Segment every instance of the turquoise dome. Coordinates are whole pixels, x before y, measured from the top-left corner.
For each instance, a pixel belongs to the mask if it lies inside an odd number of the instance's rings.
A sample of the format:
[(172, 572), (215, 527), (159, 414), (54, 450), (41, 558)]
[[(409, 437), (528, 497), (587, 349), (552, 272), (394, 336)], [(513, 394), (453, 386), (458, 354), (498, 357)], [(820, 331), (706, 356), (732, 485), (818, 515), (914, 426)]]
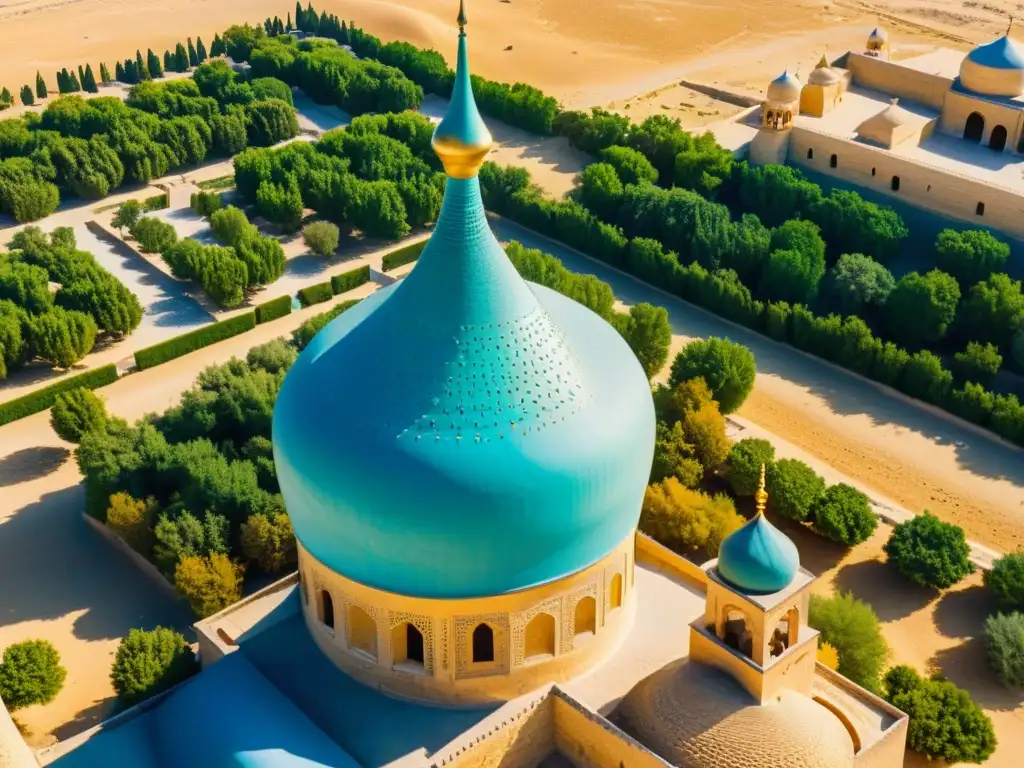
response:
[[(504, 594), (565, 577), (601, 559), (635, 530), (652, 462), (655, 427), (651, 390), (639, 362), (617, 331), (581, 304), (521, 279), (488, 226), (476, 175), (469, 178), (448, 178), (441, 213), (417, 266), (403, 281), (380, 290), (329, 324), (306, 348), (287, 374), (276, 403), (273, 422), (274, 455), (281, 488), (298, 540), (317, 560), (348, 578), (379, 589), (413, 596), (455, 598)], [(470, 102), (452, 106), (462, 115), (477, 113), (470, 88), (460, 96)]]
[(742, 592), (753, 594), (770, 594), (786, 588), (793, 580), (799, 567), (799, 554), (794, 543), (759, 513), (738, 530), (726, 537), (720, 547), (717, 565), (718, 573), (723, 579)]
[(1006, 34), (995, 40), (978, 46), (968, 54), (967, 58), (972, 61), (983, 66), (995, 69), (1004, 69), (1017, 70), (1024, 69), (1024, 55), (1019, 44)]

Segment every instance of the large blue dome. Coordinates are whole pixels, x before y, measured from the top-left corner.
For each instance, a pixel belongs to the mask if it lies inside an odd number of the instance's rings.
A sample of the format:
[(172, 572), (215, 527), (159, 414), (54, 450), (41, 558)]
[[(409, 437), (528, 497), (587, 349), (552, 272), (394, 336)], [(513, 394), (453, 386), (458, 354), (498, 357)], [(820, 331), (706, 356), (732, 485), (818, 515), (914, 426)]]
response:
[[(619, 333), (581, 304), (521, 279), (488, 226), (475, 173), (467, 178), (448, 178), (441, 215), (415, 269), (401, 282), (377, 292), (327, 326), (306, 348), (286, 376), (274, 410), (273, 437), (277, 475), (298, 540), (315, 557), (334, 571), (369, 586), (406, 595), (447, 598), (497, 595), (545, 583), (574, 573), (605, 556), (636, 528), (652, 459), (655, 425), (651, 392), (641, 366)], [(460, 69), (471, 101), (461, 36)]]
[(1019, 44), (1006, 34), (988, 43), (982, 44), (973, 49), (968, 55), (968, 59), (983, 66), (998, 69), (1004, 69), (1017, 70), (1024, 69), (1024, 55)]

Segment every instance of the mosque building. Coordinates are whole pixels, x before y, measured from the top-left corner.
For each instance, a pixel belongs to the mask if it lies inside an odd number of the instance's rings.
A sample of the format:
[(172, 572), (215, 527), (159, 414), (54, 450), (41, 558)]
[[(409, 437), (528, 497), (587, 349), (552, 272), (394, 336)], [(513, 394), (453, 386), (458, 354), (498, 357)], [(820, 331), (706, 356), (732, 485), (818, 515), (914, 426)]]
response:
[(969, 224), (996, 229), (1015, 237), (1024, 237), (1024, 105), (1024, 47), (1011, 37), (1011, 29), (995, 40), (979, 46), (966, 55), (948, 48), (897, 61), (890, 60), (890, 38), (884, 29), (875, 28), (868, 37), (862, 52), (850, 51), (831, 63), (825, 54), (803, 81), (798, 73), (784, 72), (769, 84), (763, 104), (748, 124), (754, 128), (748, 149), (750, 162), (786, 164), (818, 172)]
[[(33, 755), (0, 719), (0, 768), (52, 765), (58, 768), (243, 768), (412, 766), (588, 768), (897, 768), (903, 764), (907, 715), (817, 661), (818, 633), (806, 623), (813, 575), (800, 566), (796, 546), (767, 520), (763, 469), (756, 516), (723, 542), (718, 557), (700, 568), (636, 531), (653, 455), (655, 419), (649, 383), (631, 350), (613, 328), (580, 304), (519, 277), (485, 218), (477, 173), (492, 143), (471, 93), (464, 14), (460, 7), (457, 72), (451, 103), (432, 140), (448, 176), (442, 211), (417, 266), (404, 280), (378, 291), (326, 327), (301, 354), (284, 381), (274, 412), (273, 441), (280, 484), (299, 544), (299, 571), (196, 625), (203, 670), (196, 677), (78, 736)], [(782, 122), (797, 109), (801, 93), (790, 84), (776, 94)]]

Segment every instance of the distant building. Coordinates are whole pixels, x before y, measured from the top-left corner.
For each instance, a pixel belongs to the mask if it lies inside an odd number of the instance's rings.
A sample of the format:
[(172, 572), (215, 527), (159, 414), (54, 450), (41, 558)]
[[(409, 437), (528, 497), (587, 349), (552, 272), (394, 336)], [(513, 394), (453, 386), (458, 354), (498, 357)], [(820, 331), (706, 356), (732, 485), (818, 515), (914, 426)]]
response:
[(878, 27), (868, 36), (863, 53), (848, 52), (831, 64), (825, 55), (800, 86), (799, 110), (792, 110), (792, 100), (785, 105), (781, 122), (779, 93), (791, 97), (794, 77), (785, 73), (769, 85), (756, 133), (749, 146), (749, 157), (753, 163), (786, 163), (830, 175), (890, 195), (927, 210), (1024, 238), (1024, 48), (1007, 34), (966, 54), (945, 50), (895, 62), (889, 60), (889, 35)]
[[(818, 633), (806, 623), (813, 575), (800, 567), (796, 546), (766, 519), (763, 468), (755, 517), (723, 542), (718, 558), (699, 568), (636, 532), (653, 456), (656, 423), (649, 383), (633, 353), (616, 330), (577, 302), (520, 278), (488, 226), (477, 173), (493, 142), (473, 99), (462, 30), (453, 96), (432, 140), (448, 177), (442, 211), (416, 269), (402, 281), (378, 291), (323, 329), (288, 372), (274, 410), (273, 438), (277, 473), (299, 544), (299, 572), (197, 624), (203, 671), (193, 679), (89, 732), (38, 754), (43, 763), (61, 768), (151, 768), (448, 766), (758, 768), (897, 768), (903, 764), (907, 716), (816, 661)], [(32, 759), (8, 723), (0, 722), (0, 737), (11, 741), (0, 767), (25, 768)], [(799, 98), (798, 82), (773, 92), (782, 125)]]

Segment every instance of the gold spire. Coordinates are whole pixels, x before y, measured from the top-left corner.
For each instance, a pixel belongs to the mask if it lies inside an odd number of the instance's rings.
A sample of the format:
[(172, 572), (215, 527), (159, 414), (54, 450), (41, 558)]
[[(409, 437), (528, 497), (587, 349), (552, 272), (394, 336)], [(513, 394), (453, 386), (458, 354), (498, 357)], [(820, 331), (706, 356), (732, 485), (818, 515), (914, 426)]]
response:
[(758, 489), (755, 494), (756, 507), (757, 511), (757, 516), (763, 516), (768, 498), (766, 487), (766, 469), (763, 462), (761, 466), (759, 485)]
[(459, 13), (457, 19), (457, 23), (459, 27), (460, 33), (464, 33), (464, 29), (467, 23), (467, 20), (464, 5), (464, 0), (460, 0), (460, 4)]
[(827, 68), (831, 66), (827, 58), (827, 52), (823, 52), (822, 56), (817, 65), (816, 68)]

